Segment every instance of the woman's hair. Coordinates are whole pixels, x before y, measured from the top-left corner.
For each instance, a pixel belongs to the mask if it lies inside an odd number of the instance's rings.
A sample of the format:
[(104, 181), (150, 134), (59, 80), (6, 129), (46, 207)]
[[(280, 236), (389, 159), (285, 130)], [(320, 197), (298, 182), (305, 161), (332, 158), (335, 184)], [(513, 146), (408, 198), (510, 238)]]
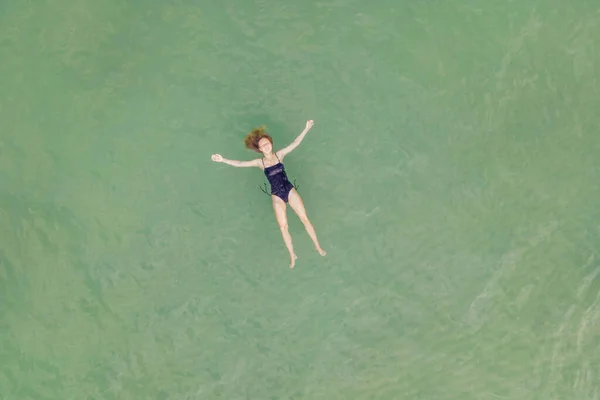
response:
[(269, 140), (272, 145), (273, 143), (272, 137), (265, 132), (265, 128), (264, 124), (261, 128), (254, 128), (245, 138), (245, 145), (247, 149), (253, 150), (260, 153), (258, 145), (259, 141), (263, 138), (265, 138)]

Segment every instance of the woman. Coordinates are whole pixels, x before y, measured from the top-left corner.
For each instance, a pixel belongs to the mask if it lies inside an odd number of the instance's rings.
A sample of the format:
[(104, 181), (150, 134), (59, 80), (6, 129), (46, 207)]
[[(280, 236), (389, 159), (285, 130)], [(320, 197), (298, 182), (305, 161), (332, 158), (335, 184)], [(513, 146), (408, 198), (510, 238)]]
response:
[(283, 163), (283, 158), (299, 145), (315, 122), (311, 120), (306, 122), (306, 127), (296, 139), (288, 146), (276, 152), (273, 152), (273, 139), (261, 128), (256, 128), (245, 137), (245, 144), (247, 148), (263, 154), (262, 158), (249, 161), (238, 161), (225, 159), (220, 154), (215, 154), (211, 157), (214, 162), (222, 162), (235, 167), (257, 167), (262, 169), (270, 183), (273, 208), (284, 241), (290, 255), (290, 268), (294, 268), (297, 257), (294, 252), (291, 237), (289, 233), (286, 211), (286, 203), (288, 203), (302, 221), (318, 252), (321, 256), (325, 256), (326, 252), (320, 246), (313, 226), (307, 216), (302, 199), (287, 177)]

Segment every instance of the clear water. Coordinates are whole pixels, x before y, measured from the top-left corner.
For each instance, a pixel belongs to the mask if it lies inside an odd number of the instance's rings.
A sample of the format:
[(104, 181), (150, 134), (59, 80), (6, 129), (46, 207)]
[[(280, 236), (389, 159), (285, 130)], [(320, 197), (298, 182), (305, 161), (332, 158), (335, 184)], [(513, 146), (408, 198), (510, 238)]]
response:
[[(595, 1), (409, 1), (215, 2), (56, 1), (30, 2), (3, 0), (0, 11), (0, 399), (462, 399), (600, 399), (600, 193), (599, 6)], [(268, 197), (259, 190), (265, 179), (259, 169), (236, 169), (209, 161), (212, 153), (243, 161), (255, 156), (242, 147), (245, 133), (264, 123), (280, 148), (293, 140), (309, 118), (316, 124), (299, 148), (286, 158), (286, 170), (299, 185), (309, 216), (328, 255), (321, 259), (294, 213), (287, 209), (298, 260), (292, 272)]]

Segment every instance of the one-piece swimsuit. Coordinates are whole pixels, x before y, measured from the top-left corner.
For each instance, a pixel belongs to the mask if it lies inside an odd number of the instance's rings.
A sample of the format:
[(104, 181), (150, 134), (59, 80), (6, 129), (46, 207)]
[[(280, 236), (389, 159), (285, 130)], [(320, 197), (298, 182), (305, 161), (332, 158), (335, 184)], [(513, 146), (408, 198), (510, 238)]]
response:
[(289, 194), (291, 190), (295, 187), (289, 180), (286, 173), (285, 168), (279, 157), (275, 154), (279, 162), (273, 166), (267, 167), (264, 166), (264, 161), (262, 158), (261, 161), (263, 162), (264, 172), (270, 184), (271, 188), (271, 194), (277, 196), (287, 203), (289, 198)]

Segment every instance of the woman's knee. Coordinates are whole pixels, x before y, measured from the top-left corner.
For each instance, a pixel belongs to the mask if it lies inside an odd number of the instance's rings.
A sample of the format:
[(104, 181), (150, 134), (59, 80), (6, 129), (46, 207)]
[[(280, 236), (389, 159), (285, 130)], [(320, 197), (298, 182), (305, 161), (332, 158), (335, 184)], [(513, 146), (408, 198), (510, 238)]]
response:
[(303, 215), (299, 217), (299, 218), (304, 225), (310, 224), (310, 222), (307, 216), (308, 215)]
[(279, 227), (282, 232), (287, 232), (288, 230), (288, 223), (286, 222), (282, 222), (278, 223)]

